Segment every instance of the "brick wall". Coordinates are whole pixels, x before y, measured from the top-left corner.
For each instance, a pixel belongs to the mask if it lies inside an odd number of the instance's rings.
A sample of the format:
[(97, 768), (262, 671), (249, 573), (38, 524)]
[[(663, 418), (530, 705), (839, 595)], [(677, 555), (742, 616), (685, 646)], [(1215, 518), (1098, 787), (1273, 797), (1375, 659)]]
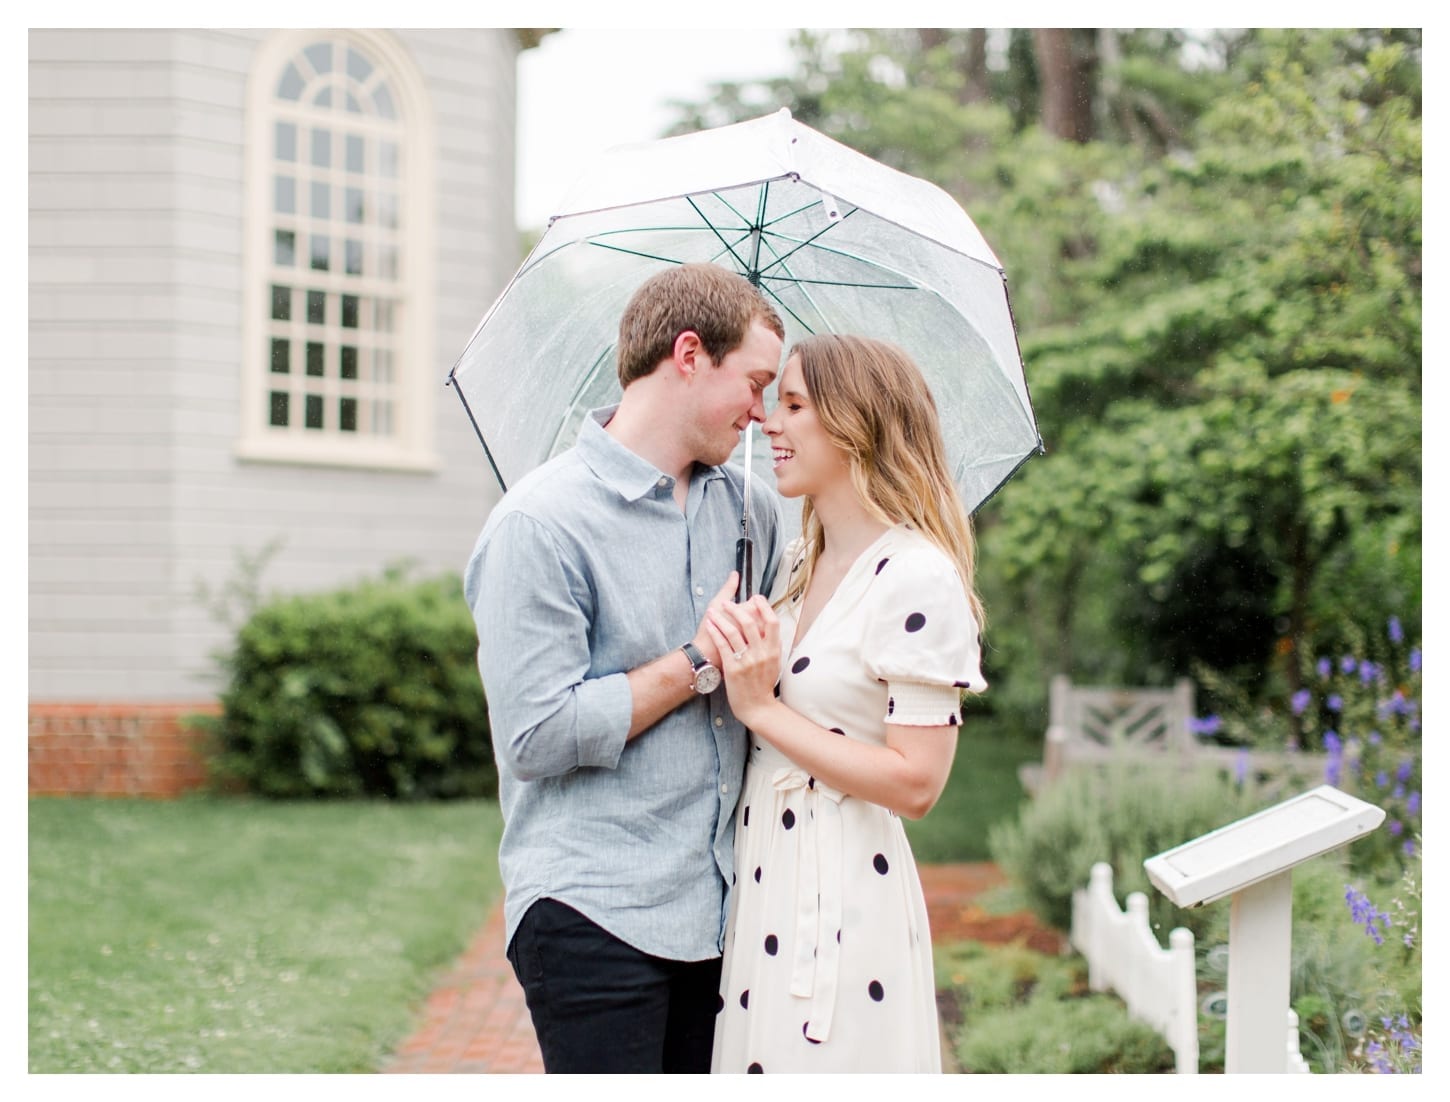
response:
[(29, 792), (33, 795), (95, 795), (171, 797), (202, 787), (207, 777), (199, 748), (200, 734), (182, 727), (181, 718), (196, 713), (218, 714), (218, 705), (193, 702), (168, 704), (102, 703), (29, 703)]

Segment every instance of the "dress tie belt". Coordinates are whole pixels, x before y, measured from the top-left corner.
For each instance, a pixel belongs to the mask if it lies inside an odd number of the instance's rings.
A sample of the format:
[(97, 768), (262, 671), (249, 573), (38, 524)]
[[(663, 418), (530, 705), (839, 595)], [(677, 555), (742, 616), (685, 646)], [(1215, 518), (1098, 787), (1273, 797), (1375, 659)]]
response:
[(807, 816), (796, 826), (797, 884), (796, 925), (790, 991), (791, 995), (810, 999), (806, 1037), (814, 1041), (828, 1040), (838, 990), (842, 909), (843, 827), (840, 804), (844, 794), (824, 784), (797, 767), (777, 768), (771, 779), (776, 793), (775, 814), (779, 820), (790, 793), (802, 789)]

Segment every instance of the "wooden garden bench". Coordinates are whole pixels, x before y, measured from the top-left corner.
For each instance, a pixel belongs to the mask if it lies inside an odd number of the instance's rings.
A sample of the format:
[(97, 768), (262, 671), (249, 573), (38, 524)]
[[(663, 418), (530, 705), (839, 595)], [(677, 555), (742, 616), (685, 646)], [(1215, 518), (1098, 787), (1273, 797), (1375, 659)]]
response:
[[(1071, 768), (1119, 761), (1175, 763), (1186, 769), (1212, 765), (1232, 770), (1242, 767), (1244, 753), (1237, 748), (1204, 744), (1190, 728), (1195, 712), (1194, 682), (1182, 677), (1170, 688), (1120, 688), (1074, 685), (1067, 675), (1056, 675), (1050, 683), (1049, 718), (1042, 763), (1028, 763), (1019, 767), (1019, 778), (1026, 793), (1036, 795)], [(1253, 751), (1248, 754), (1248, 767), (1257, 772), (1284, 771), (1298, 777), (1323, 779), (1324, 754)]]

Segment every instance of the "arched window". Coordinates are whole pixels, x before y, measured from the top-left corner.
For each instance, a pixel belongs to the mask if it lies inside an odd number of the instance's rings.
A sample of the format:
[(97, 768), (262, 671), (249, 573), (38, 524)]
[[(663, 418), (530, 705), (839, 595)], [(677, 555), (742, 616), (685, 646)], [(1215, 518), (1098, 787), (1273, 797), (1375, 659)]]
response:
[(357, 31), (293, 32), (278, 34), (260, 50), (249, 107), (248, 343), (244, 355), (243, 424), (238, 452), (247, 458), (369, 466), (432, 467), (431, 392), (424, 377), (430, 368), (432, 251), (430, 230), (431, 142), (427, 103), (411, 62), (387, 35)]

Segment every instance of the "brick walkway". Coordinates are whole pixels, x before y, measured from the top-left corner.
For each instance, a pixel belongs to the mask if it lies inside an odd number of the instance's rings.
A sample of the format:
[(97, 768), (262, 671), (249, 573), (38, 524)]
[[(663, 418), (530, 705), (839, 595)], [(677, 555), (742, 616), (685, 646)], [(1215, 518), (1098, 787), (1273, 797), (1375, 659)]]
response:
[[(462, 956), (443, 977), (427, 1001), (418, 1030), (402, 1044), (384, 1073), (542, 1073), (542, 1064), (522, 992), (503, 953), (503, 918), (500, 904)], [(975, 901), (980, 894), (1004, 883), (1003, 874), (990, 863), (922, 867), (920, 871), (934, 942), (968, 938), (995, 943), (1019, 940), (1040, 951), (1055, 952), (1060, 948), (1061, 936), (1036, 924), (1030, 916), (990, 914)]]

